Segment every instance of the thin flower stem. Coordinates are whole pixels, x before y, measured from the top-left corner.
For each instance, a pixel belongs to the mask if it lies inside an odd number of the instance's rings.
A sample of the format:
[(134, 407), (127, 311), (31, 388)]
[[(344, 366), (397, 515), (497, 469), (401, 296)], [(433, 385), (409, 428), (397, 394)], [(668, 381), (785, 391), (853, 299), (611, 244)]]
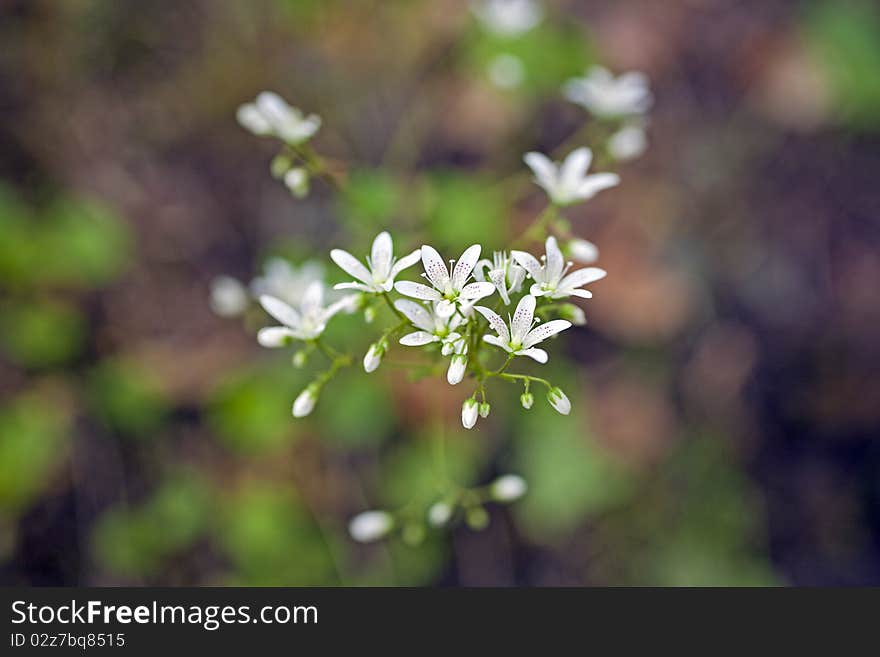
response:
[(501, 373), (488, 373), (487, 376), (496, 376), (505, 380), (515, 381), (536, 382), (540, 383), (549, 389), (553, 387), (551, 382), (542, 378), (529, 375), (500, 372)]
[(343, 358), (348, 358), (350, 361), (350, 357), (342, 354), (327, 344), (322, 341), (320, 337), (318, 337), (311, 341), (311, 342), (328, 360), (333, 361)]
[(395, 315), (405, 323), (409, 323), (408, 318), (400, 311), (396, 308), (388, 292), (383, 292), (382, 295), (389, 307)]
[(532, 241), (540, 240), (546, 234), (548, 226), (558, 218), (558, 206), (551, 202), (535, 219), (532, 223), (518, 238), (513, 241), (512, 246), (525, 246)]

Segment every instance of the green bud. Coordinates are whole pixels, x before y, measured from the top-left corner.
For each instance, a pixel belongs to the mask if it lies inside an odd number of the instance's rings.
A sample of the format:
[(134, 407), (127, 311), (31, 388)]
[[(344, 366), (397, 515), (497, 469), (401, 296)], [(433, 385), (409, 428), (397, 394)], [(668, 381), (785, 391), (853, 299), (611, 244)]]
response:
[(298, 350), (300, 351), (295, 352), (292, 358), (292, 363), (295, 368), (300, 369), (306, 365), (308, 358), (307, 352), (303, 350)]
[(416, 546), (422, 543), (426, 534), (424, 526), (422, 524), (412, 523), (404, 526), (402, 533), (402, 538), (404, 542), (411, 546)]
[(281, 179), (291, 168), (293, 163), (289, 157), (283, 154), (279, 154), (272, 159), (270, 166), (271, 174), (274, 178)]
[(520, 399), (522, 407), (527, 410), (533, 406), (534, 402), (534, 395), (530, 392), (525, 392), (521, 395)]
[(488, 417), (490, 412), (490, 405), (488, 402), (484, 402), (479, 405), (479, 415), (484, 418)]
[(364, 319), (366, 323), (371, 323), (375, 320), (376, 316), (376, 309), (372, 306), (368, 306), (364, 311)]
[(490, 518), (488, 513), (481, 505), (468, 508), (465, 515), (466, 522), (470, 528), (478, 531), (484, 529), (488, 526)]

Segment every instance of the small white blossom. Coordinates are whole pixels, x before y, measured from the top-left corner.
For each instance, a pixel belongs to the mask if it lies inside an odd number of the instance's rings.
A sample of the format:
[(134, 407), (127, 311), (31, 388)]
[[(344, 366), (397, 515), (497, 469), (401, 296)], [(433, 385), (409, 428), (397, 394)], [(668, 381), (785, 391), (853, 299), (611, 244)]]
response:
[(571, 403), (569, 399), (561, 389), (557, 387), (553, 387), (548, 393), (547, 398), (552, 407), (559, 413), (563, 415), (569, 415), (571, 408)]
[(606, 271), (596, 267), (589, 267), (577, 270), (571, 273), (567, 273), (573, 263), (565, 263), (562, 253), (554, 236), (549, 236), (546, 241), (546, 254), (543, 258), (543, 265), (531, 254), (521, 251), (512, 251), (513, 258), (523, 267), (527, 270), (534, 282), (530, 289), (530, 293), (535, 296), (546, 296), (552, 299), (564, 298), (570, 296), (575, 296), (583, 298), (592, 298), (592, 293), (581, 286), (600, 280), (606, 276)]
[(427, 511), (428, 522), (432, 527), (439, 528), (443, 527), (448, 523), (452, 516), (454, 509), (449, 503), (441, 501), (433, 504)]
[(298, 198), (303, 198), (307, 196), (309, 191), (309, 176), (307, 170), (301, 167), (293, 167), (284, 174), (283, 180), (285, 185), (294, 196)]
[(438, 304), (434, 304), (432, 309), (408, 299), (400, 299), (394, 302), (394, 307), (412, 322), (413, 326), (419, 330), (403, 336), (399, 342), (405, 346), (422, 346), (435, 342), (441, 343), (443, 355), (462, 354), (466, 352), (466, 346), (462, 335), (456, 330), (464, 320), (461, 315), (442, 315), (437, 312)]
[(575, 238), (568, 241), (566, 245), (566, 251), (573, 260), (583, 264), (592, 264), (598, 260), (599, 256), (599, 251), (595, 244), (587, 240), (579, 238)]
[(317, 401), (318, 395), (317, 387), (313, 385), (308, 385), (297, 397), (294, 401), (292, 408), (292, 413), (294, 417), (301, 418), (310, 414), (314, 408)]
[(293, 266), (285, 259), (278, 257), (274, 257), (267, 260), (263, 269), (263, 276), (255, 278), (250, 285), (251, 294), (258, 299), (261, 295), (275, 296), (290, 305), (297, 307), (301, 304), (306, 292), (313, 283), (319, 283), (323, 286), (324, 267), (321, 263), (313, 261), (304, 262), (299, 268)]
[(571, 152), (561, 164), (550, 160), (546, 155), (535, 152), (526, 153), (523, 160), (532, 170), (535, 176), (535, 182), (544, 189), (554, 204), (566, 205), (590, 199), (601, 191), (618, 185), (620, 181), (619, 175), (612, 173), (601, 173), (586, 175), (592, 160), (592, 151), (585, 146)]
[(510, 474), (499, 477), (490, 486), (490, 494), (493, 499), (500, 502), (512, 502), (522, 497), (527, 492), (527, 483), (523, 478), (517, 475)]
[(467, 356), (462, 354), (456, 354), (451, 357), (450, 365), (447, 372), (447, 380), (449, 384), (456, 385), (461, 382), (466, 371), (468, 360)]
[(500, 316), (490, 309), (482, 306), (476, 306), (475, 310), (483, 315), (497, 335), (484, 335), (483, 340), (502, 349), (515, 356), (527, 356), (541, 363), (546, 363), (548, 359), (548, 352), (534, 346), (546, 339), (570, 327), (572, 323), (566, 320), (552, 320), (532, 328), (536, 303), (535, 297), (531, 295), (526, 295), (520, 301), (508, 325)]
[(218, 276), (210, 283), (210, 304), (213, 311), (221, 317), (231, 317), (239, 315), (247, 308), (249, 298), (246, 287), (238, 280), (229, 276)]
[(461, 417), (464, 428), (469, 429), (475, 425), (478, 417), (479, 411), (478, 404), (474, 398), (469, 398), (463, 403)]
[(526, 275), (526, 270), (520, 266), (504, 252), (495, 252), (491, 262), (487, 259), (479, 260), (474, 271), (475, 277), (479, 282), (487, 279), (495, 286), (505, 305), (510, 305), (510, 294), (519, 292)]
[(298, 109), (289, 105), (275, 92), (264, 91), (257, 96), (255, 102), (242, 105), (237, 112), (237, 120), (243, 127), (254, 134), (262, 136), (269, 135), (277, 137), (291, 145), (296, 145), (304, 142), (311, 138), (319, 129), (321, 125), (321, 118), (314, 114), (306, 116)]
[(510, 37), (517, 37), (531, 30), (539, 24), (544, 14), (543, 8), (537, 0), (477, 0), (472, 3), (472, 11), (488, 31), (501, 36)]
[(653, 101), (647, 77), (642, 72), (629, 72), (616, 77), (605, 68), (595, 65), (582, 77), (569, 80), (563, 87), (564, 94), (568, 100), (582, 106), (597, 116), (604, 118), (639, 115), (643, 114), (649, 110)]
[(487, 70), (488, 77), (494, 85), (502, 89), (513, 89), (520, 86), (523, 82), (525, 78), (525, 69), (520, 58), (507, 53), (503, 53), (496, 56), (489, 62)]
[(464, 304), (471, 305), (475, 301), (491, 295), (495, 290), (494, 284), (486, 282), (476, 282), (468, 283), (481, 251), (481, 246), (476, 244), (466, 249), (453, 268), (451, 276), (443, 259), (433, 247), (426, 245), (421, 246), (421, 257), (426, 277), (431, 283), (433, 287), (409, 281), (400, 281), (395, 284), (395, 290), (406, 296), (438, 303), (435, 310), (440, 316), (449, 316)]
[(363, 512), (357, 515), (350, 521), (348, 529), (350, 534), (354, 540), (363, 543), (372, 542), (380, 539), (386, 536), (394, 527), (394, 519), (392, 515), (385, 511), (374, 511)]
[(384, 344), (376, 343), (370, 344), (370, 346), (363, 360), (363, 365), (365, 372), (370, 373), (376, 370), (380, 364), (385, 352)]
[(615, 160), (622, 161), (628, 161), (639, 157), (647, 150), (647, 137), (644, 128), (640, 125), (633, 124), (625, 126), (616, 132), (610, 137), (607, 145), (608, 151)]
[(314, 281), (306, 291), (301, 305), (296, 309), (275, 297), (264, 295), (260, 297), (259, 302), (268, 313), (283, 325), (264, 328), (258, 332), (258, 342), (265, 347), (284, 347), (291, 339), (312, 340), (321, 335), (325, 328), (328, 320), (341, 310), (351, 307), (356, 301), (356, 296), (345, 297), (325, 307), (323, 303), (323, 284)]
[(393, 254), (393, 241), (388, 231), (383, 231), (373, 241), (371, 255), (367, 257), (367, 266), (363, 265), (357, 258), (348, 252), (340, 249), (333, 249), (330, 254), (333, 261), (347, 273), (361, 282), (338, 283), (334, 289), (355, 289), (366, 292), (377, 293), (389, 292), (393, 288), (395, 277), (403, 270), (413, 265), (420, 259), (421, 250), (417, 249), (397, 261)]

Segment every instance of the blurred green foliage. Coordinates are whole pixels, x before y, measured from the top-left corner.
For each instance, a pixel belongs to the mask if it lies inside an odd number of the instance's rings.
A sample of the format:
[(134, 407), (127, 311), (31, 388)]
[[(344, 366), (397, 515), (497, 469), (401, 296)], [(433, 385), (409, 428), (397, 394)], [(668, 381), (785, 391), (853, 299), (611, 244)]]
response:
[(26, 302), (10, 302), (3, 307), (0, 317), (0, 340), (4, 354), (17, 364), (27, 367), (40, 368), (67, 363), (78, 355), (86, 340), (86, 321), (75, 306), (68, 303), (49, 299), (35, 298)]
[(434, 171), (425, 177), (421, 195), (421, 212), (424, 216), (433, 241), (440, 249), (462, 249), (476, 242), (485, 243), (488, 236), (503, 236), (506, 231), (506, 218), (510, 202), (499, 187), (479, 174), (468, 174), (452, 171)]
[(169, 403), (163, 391), (162, 386), (156, 375), (143, 365), (130, 359), (104, 359), (89, 375), (89, 396), (92, 406), (98, 417), (102, 418), (111, 428), (122, 433), (146, 438), (151, 436), (163, 423)]

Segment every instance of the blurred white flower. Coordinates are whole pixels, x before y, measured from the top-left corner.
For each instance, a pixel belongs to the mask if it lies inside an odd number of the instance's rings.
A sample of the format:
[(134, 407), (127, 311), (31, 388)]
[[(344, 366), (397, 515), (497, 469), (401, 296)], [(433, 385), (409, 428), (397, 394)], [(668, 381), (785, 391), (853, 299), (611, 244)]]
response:
[(257, 96), (255, 102), (245, 104), (239, 107), (236, 117), (241, 126), (256, 135), (271, 135), (279, 138), (291, 145), (297, 145), (310, 139), (319, 129), (321, 125), (321, 118), (314, 114), (306, 116), (298, 109), (289, 105), (275, 92), (264, 91)]
[(476, 306), (474, 309), (486, 318), (491, 328), (496, 332), (497, 336), (487, 335), (483, 336), (483, 341), (501, 348), (515, 356), (527, 356), (541, 363), (546, 363), (548, 359), (547, 351), (533, 346), (570, 327), (572, 322), (558, 319), (539, 324), (532, 329), (536, 304), (536, 297), (527, 294), (520, 301), (508, 325), (500, 316), (490, 309), (482, 306)]
[(433, 247), (426, 245), (421, 246), (421, 257), (426, 277), (431, 283), (433, 287), (409, 281), (398, 281), (394, 287), (402, 295), (419, 299), (436, 302), (435, 312), (443, 317), (454, 314), (458, 304), (476, 301), (492, 294), (495, 290), (494, 284), (486, 282), (467, 283), (481, 253), (481, 246), (476, 244), (466, 249), (454, 267), (451, 276), (443, 259)]
[(321, 335), (325, 328), (328, 320), (341, 310), (351, 307), (356, 300), (356, 296), (345, 297), (325, 307), (323, 300), (323, 285), (319, 282), (314, 282), (308, 288), (298, 309), (294, 308), (278, 298), (267, 295), (260, 296), (259, 301), (265, 311), (284, 325), (264, 328), (258, 332), (257, 339), (262, 346), (271, 348), (285, 346), (291, 339), (312, 340)]
[(572, 263), (566, 263), (556, 241), (555, 237), (551, 236), (546, 239), (546, 255), (542, 258), (543, 265), (531, 254), (521, 251), (511, 251), (513, 258), (527, 270), (534, 282), (530, 289), (530, 293), (535, 296), (546, 296), (552, 299), (564, 298), (570, 296), (575, 296), (583, 298), (592, 298), (592, 293), (580, 287), (599, 280), (606, 276), (606, 272), (600, 268), (592, 267), (583, 268), (567, 274)]
[(449, 503), (441, 501), (433, 504), (427, 511), (428, 522), (432, 527), (439, 528), (443, 527), (448, 523), (452, 516), (454, 509)]
[(303, 198), (307, 196), (309, 191), (309, 176), (307, 170), (301, 167), (295, 167), (288, 170), (284, 175), (283, 180), (285, 185), (294, 196), (298, 198)]
[(479, 281), (485, 281), (487, 277), (496, 288), (505, 305), (510, 305), (510, 294), (519, 292), (526, 275), (526, 271), (512, 260), (506, 252), (494, 252), (492, 261), (485, 259), (478, 261), (474, 271), (475, 278)]
[(597, 261), (599, 256), (599, 251), (595, 244), (587, 240), (579, 238), (575, 238), (568, 241), (566, 245), (566, 251), (574, 261), (584, 264), (591, 264)]
[(417, 249), (399, 260), (395, 259), (393, 253), (393, 241), (388, 231), (383, 231), (373, 241), (371, 255), (367, 257), (367, 266), (363, 265), (357, 258), (348, 252), (340, 249), (333, 249), (330, 254), (332, 260), (347, 273), (361, 282), (340, 283), (336, 285), (334, 289), (355, 289), (366, 292), (375, 293), (389, 292), (393, 288), (395, 277), (403, 270), (413, 265), (420, 259), (421, 250)]
[(318, 389), (315, 385), (310, 385), (302, 391), (293, 402), (292, 411), (293, 416), (299, 418), (305, 417), (311, 413), (317, 401), (318, 395)]
[(510, 54), (505, 53), (494, 56), (489, 63), (487, 69), (487, 73), (490, 80), (494, 85), (502, 89), (512, 89), (520, 86), (523, 82), (525, 78), (525, 69), (520, 58)]
[(620, 181), (619, 175), (612, 173), (602, 173), (586, 175), (592, 160), (592, 152), (589, 148), (581, 147), (571, 152), (561, 164), (551, 160), (544, 154), (533, 152), (525, 154), (524, 160), (534, 173), (536, 183), (546, 191), (552, 202), (558, 205), (567, 205), (592, 198), (600, 191), (617, 185)]
[(569, 399), (561, 389), (557, 387), (553, 387), (548, 393), (547, 398), (552, 407), (559, 413), (563, 415), (569, 415), (571, 408), (571, 404)]
[(385, 511), (379, 511), (375, 510), (363, 512), (357, 515), (350, 521), (348, 529), (350, 534), (354, 540), (363, 543), (372, 542), (380, 539), (386, 536), (394, 527), (394, 519), (392, 515)]
[(490, 494), (493, 499), (500, 502), (512, 502), (522, 497), (527, 492), (527, 483), (523, 478), (517, 475), (510, 474), (499, 477), (490, 486)]
[(613, 134), (609, 139), (607, 146), (609, 154), (616, 160), (621, 161), (628, 161), (639, 157), (647, 150), (647, 138), (645, 130), (641, 125), (632, 124), (625, 126)]
[(501, 36), (512, 37), (520, 36), (537, 26), (543, 18), (544, 12), (542, 5), (536, 0), (475, 0), (472, 4), (472, 11), (488, 31)]
[(464, 428), (469, 429), (475, 425), (478, 417), (479, 411), (478, 404), (474, 398), (469, 398), (463, 403), (461, 417)]
[(399, 342), (405, 346), (422, 346), (435, 342), (440, 342), (443, 347), (443, 355), (458, 354), (466, 353), (464, 337), (456, 330), (464, 320), (459, 314), (451, 315), (442, 315), (437, 312), (438, 304), (434, 304), (432, 309), (408, 299), (400, 299), (394, 302), (395, 308), (405, 316), (419, 330), (408, 334), (402, 337)]
[(247, 290), (241, 282), (229, 276), (222, 275), (212, 279), (210, 286), (210, 304), (213, 312), (222, 317), (230, 317), (242, 314), (248, 305), (249, 297)]
[(263, 295), (274, 296), (295, 307), (300, 305), (305, 295), (306, 290), (315, 282), (323, 284), (324, 268), (321, 263), (313, 261), (304, 262), (299, 268), (293, 266), (285, 259), (278, 257), (274, 257), (267, 260), (263, 269), (263, 276), (255, 278), (250, 285), (251, 294), (257, 299)]
[(456, 354), (451, 357), (450, 365), (447, 372), (447, 380), (449, 384), (456, 385), (461, 382), (466, 371), (468, 360), (467, 356), (463, 354)]
[(605, 67), (593, 66), (583, 77), (571, 79), (564, 84), (563, 91), (567, 99), (582, 106), (597, 116), (604, 118), (639, 115), (648, 111), (653, 103), (653, 99), (647, 77), (642, 72), (627, 72), (615, 78)]

